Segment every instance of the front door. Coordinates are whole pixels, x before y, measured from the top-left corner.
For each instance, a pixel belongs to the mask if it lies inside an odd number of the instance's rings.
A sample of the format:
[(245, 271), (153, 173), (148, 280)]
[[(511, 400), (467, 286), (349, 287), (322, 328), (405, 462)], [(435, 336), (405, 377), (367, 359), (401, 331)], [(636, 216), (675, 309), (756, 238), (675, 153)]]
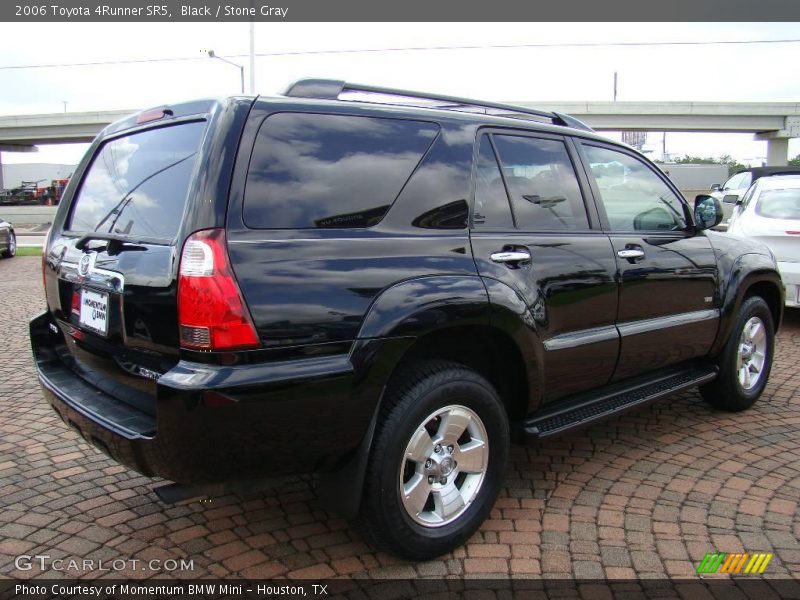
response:
[(573, 163), (578, 159), (575, 150), (560, 137), (543, 134), (529, 135), (496, 131), (480, 134), (478, 145), (471, 239), (477, 267), (489, 290), (491, 302), (494, 290), (503, 289), (517, 298), (522, 309), (516, 320), (525, 324), (525, 334), (536, 349), (535, 370), (541, 375), (534, 383), (539, 400), (545, 402), (605, 384), (613, 373), (619, 349), (618, 334), (614, 325), (617, 312), (616, 264), (609, 239), (600, 229), (596, 212), (588, 212), (584, 196), (589, 194), (586, 179), (579, 179)]
[(688, 206), (662, 175), (640, 158), (619, 148), (585, 142), (580, 145), (591, 177), (601, 219), (613, 246), (619, 272), (620, 292), (617, 324), (621, 337), (620, 359), (613, 379), (618, 380), (705, 355), (713, 343), (717, 330), (719, 313), (715, 296), (717, 273), (714, 251), (704, 232), (695, 232), (690, 222)]

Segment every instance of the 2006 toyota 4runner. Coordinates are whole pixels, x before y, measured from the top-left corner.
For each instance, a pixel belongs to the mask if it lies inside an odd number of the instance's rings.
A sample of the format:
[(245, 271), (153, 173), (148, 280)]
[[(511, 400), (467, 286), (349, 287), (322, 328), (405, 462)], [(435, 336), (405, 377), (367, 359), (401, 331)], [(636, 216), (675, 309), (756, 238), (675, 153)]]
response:
[(718, 200), (701, 195), (692, 209), (668, 179), (644, 157), (566, 115), (492, 103), (319, 80), (297, 82), (281, 97), (241, 97), (181, 104), (145, 111), (109, 126), (97, 137), (68, 185), (45, 246), (43, 272), (48, 310), (29, 325), (32, 345), (44, 394), (59, 415), (91, 443), (138, 472), (184, 483), (225, 482), (314, 471), (324, 497), (346, 517), (359, 515), (377, 546), (417, 559), (440, 555), (466, 540), (487, 517), (500, 488), (511, 438), (550, 436), (693, 386), (716, 408), (741, 411), (756, 402), (768, 380), (784, 293), (774, 258), (764, 246), (709, 231), (722, 217)]

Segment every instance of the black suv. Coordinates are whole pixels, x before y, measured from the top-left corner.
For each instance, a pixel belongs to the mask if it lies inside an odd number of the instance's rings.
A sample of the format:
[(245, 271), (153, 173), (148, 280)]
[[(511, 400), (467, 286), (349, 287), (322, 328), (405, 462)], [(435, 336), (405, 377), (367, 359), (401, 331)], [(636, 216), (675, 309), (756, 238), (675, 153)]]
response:
[(772, 363), (774, 334), (782, 315), (783, 289), (774, 258), (764, 246), (707, 231), (722, 216), (718, 200), (698, 196), (693, 211), (661, 171), (632, 149), (601, 137), (570, 116), (503, 105), (319, 80), (295, 83), (283, 97), (239, 97), (174, 105), (146, 111), (109, 126), (96, 139), (71, 180), (58, 209), (42, 260), (48, 310), (30, 323), (31, 342), (44, 394), (56, 411), (88, 441), (133, 470), (183, 483), (228, 482), (304, 472), (318, 472), (322, 497), (348, 518), (360, 514), (366, 533), (378, 546), (417, 560), (441, 554), (466, 540), (489, 514), (501, 484), (511, 438), (543, 438), (696, 385), (714, 407), (737, 411), (751, 406), (764, 390)]

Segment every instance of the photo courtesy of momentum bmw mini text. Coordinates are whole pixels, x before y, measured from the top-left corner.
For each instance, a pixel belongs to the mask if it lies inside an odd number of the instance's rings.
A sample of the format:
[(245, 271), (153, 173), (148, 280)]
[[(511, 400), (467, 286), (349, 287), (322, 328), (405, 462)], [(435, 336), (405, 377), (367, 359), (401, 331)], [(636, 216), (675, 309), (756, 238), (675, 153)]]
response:
[(800, 598), (800, 209), (800, 82), (786, 67), (800, 49), (800, 4), (764, 0), (756, 23), (748, 5), (710, 0), (549, 4), (439, 0), (435, 3), (298, 0), (279, 6), (248, 0), (180, 0), (35, 3), (0, 3), (0, 332), (0, 600), (87, 598), (527, 598)]

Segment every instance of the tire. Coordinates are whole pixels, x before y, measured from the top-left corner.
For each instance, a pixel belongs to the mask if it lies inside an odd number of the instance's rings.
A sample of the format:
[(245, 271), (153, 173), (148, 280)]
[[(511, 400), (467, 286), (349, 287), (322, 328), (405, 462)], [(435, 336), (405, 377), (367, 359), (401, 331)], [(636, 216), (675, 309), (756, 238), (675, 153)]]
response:
[(17, 247), (16, 242), (16, 237), (14, 232), (9, 232), (8, 245), (7, 249), (2, 252), (2, 258), (11, 258), (15, 256)]
[(757, 401), (765, 389), (771, 369), (774, 352), (774, 326), (771, 312), (765, 300), (758, 296), (752, 296), (745, 299), (739, 311), (730, 336), (720, 358), (718, 377), (713, 381), (700, 387), (700, 392), (704, 400), (716, 408), (727, 411), (736, 412), (748, 409)]
[[(441, 555), (463, 544), (480, 526), (492, 509), (503, 480), (510, 439), (508, 420), (502, 402), (489, 382), (473, 370), (456, 363), (436, 360), (416, 363), (398, 373), (387, 391), (379, 418), (368, 461), (360, 519), (365, 536), (376, 547), (412, 560), (425, 560)], [(417, 458), (402, 459), (408, 454)], [(413, 492), (406, 496), (401, 489)]]

